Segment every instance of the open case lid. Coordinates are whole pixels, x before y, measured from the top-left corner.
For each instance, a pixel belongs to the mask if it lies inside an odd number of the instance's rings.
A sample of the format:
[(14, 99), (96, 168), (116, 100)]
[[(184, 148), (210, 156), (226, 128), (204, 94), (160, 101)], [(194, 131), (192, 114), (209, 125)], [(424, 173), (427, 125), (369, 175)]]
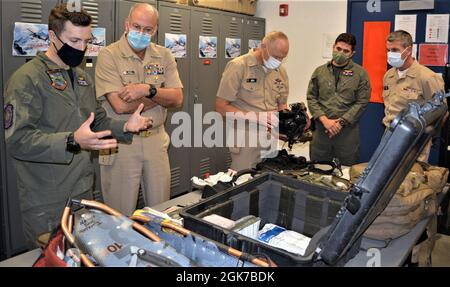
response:
[(383, 136), (379, 145), (369, 162), (368, 166), (364, 171), (357, 182), (351, 189), (343, 206), (336, 216), (328, 232), (321, 240), (316, 253), (317, 259), (321, 260), (330, 265), (334, 265), (362, 235), (377, 217), (387, 206), (429, 140), (440, 131), (440, 126), (447, 111), (445, 100), (446, 95), (442, 92), (435, 94), (432, 100), (421, 104), (417, 103), (410, 103), (406, 109), (401, 112), (391, 124)]

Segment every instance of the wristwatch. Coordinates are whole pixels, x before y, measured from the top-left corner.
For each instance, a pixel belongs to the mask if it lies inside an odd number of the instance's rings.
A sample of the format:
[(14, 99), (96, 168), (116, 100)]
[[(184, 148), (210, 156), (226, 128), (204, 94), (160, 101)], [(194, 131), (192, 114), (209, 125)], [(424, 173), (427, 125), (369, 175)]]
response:
[(154, 85), (150, 84), (149, 85), (149, 95), (145, 97), (152, 99), (155, 95), (156, 97), (157, 91), (157, 89)]
[(81, 150), (81, 148), (79, 144), (75, 141), (74, 137), (74, 133), (71, 133), (68, 137), (66, 143), (66, 151), (70, 152), (74, 154), (76, 154), (80, 152)]
[(345, 119), (341, 118), (339, 120), (339, 124), (343, 127), (347, 126), (348, 124), (348, 123)]

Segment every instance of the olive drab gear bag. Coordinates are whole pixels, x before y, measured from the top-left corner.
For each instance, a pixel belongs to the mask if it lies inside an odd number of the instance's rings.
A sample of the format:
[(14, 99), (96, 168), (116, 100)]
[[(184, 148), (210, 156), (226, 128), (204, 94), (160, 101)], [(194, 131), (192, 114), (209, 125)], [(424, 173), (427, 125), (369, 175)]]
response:
[[(426, 163), (416, 162), (411, 169), (384, 211), (380, 214), (366, 231), (364, 235), (366, 237), (379, 240), (388, 240), (397, 238), (407, 233), (419, 222), (426, 217), (436, 215), (438, 206), (437, 197), (444, 187), (447, 181), (449, 171), (445, 168), (433, 166)], [(366, 163), (351, 166), (350, 174), (352, 182), (356, 181), (363, 170), (367, 167)]]

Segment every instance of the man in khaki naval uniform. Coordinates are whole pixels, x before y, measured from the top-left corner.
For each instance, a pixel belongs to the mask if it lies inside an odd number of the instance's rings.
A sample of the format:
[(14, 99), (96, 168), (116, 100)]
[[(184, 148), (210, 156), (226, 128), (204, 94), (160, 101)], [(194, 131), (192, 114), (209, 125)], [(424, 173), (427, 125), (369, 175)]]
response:
[[(383, 86), (384, 86), (383, 95), (385, 107), (385, 116), (383, 120), (383, 124), (388, 127), (397, 114), (407, 107), (408, 103), (414, 101), (421, 101), (431, 99), (434, 93), (438, 91), (444, 90), (444, 82), (442, 77), (432, 71), (428, 68), (420, 64), (413, 58), (412, 51), (413, 43), (411, 35), (407, 31), (400, 30), (391, 33), (387, 38), (388, 63), (393, 67), (384, 75)], [(420, 161), (428, 161), (431, 145), (430, 141), (418, 159)]]
[(158, 19), (158, 11), (149, 4), (140, 3), (133, 6), (125, 23), (125, 33), (118, 42), (113, 43), (101, 51), (99, 55), (96, 70), (96, 88), (97, 98), (103, 102), (103, 106), (110, 116), (117, 119), (123, 118), (142, 102), (145, 106), (143, 115), (153, 118), (153, 128), (134, 136), (132, 145), (119, 144), (118, 149), (114, 150), (102, 151), (100, 157), (102, 189), (105, 203), (129, 216), (135, 210), (140, 184), (144, 192), (145, 205), (150, 206), (166, 201), (170, 198), (170, 168), (167, 149), (171, 140), (165, 130), (164, 125), (168, 108), (181, 106), (183, 101), (182, 84), (179, 77), (175, 60), (168, 49), (149, 42), (152, 36), (156, 34)]
[[(222, 76), (216, 99), (216, 111), (220, 113), (224, 116), (228, 113), (242, 113), (245, 119), (250, 112), (270, 114), (287, 108), (287, 101), (289, 90), (288, 76), (285, 70), (281, 65), (282, 60), (288, 55), (289, 47), (288, 37), (282, 32), (274, 31), (266, 35), (263, 40), (260, 48), (255, 49), (247, 54), (237, 58), (228, 63)], [(255, 167), (257, 163), (261, 161), (261, 147), (249, 147), (247, 137), (245, 146), (229, 146), (232, 159), (231, 168), (235, 170), (241, 170)], [(270, 127), (277, 127), (277, 116), (267, 115), (267, 122), (258, 122), (258, 124)]]

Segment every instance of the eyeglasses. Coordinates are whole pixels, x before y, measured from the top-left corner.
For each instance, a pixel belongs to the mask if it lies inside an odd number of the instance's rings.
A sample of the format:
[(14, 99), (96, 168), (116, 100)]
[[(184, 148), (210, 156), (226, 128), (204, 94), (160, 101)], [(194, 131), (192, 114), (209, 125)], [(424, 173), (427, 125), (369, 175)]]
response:
[(145, 34), (152, 35), (154, 33), (155, 29), (154, 27), (142, 27), (138, 24), (134, 23), (130, 26), (135, 30), (141, 32)]

